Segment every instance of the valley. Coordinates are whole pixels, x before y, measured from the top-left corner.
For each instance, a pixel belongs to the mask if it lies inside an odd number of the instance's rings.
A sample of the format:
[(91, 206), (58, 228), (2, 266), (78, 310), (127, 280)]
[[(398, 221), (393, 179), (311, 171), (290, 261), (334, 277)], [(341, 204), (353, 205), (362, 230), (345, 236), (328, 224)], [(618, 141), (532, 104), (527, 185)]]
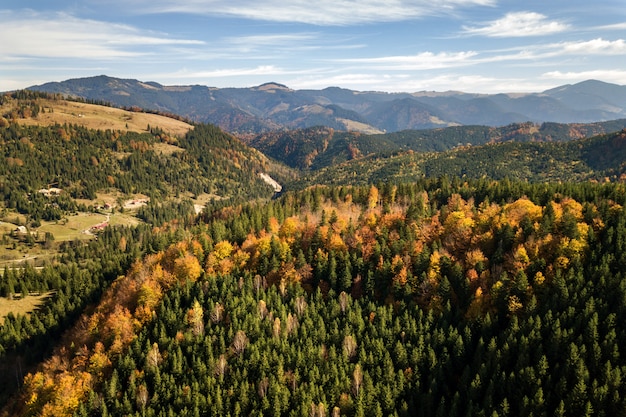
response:
[[(477, 124), (460, 112), (487, 99), (511, 113), (513, 97), (481, 97), (462, 94), (368, 94), (339, 89), (295, 91), (274, 82), (250, 89), (210, 89), (213, 105), (201, 104), (202, 86), (176, 88), (102, 76), (45, 85), (41, 92), (24, 90), (0, 96), (0, 371), (15, 377), (0, 380), (0, 416), (183, 415), (431, 416), (492, 415), (620, 415), (626, 408), (625, 356), (626, 268), (626, 120), (621, 112), (595, 113), (573, 99), (574, 89), (588, 92), (599, 85), (589, 82), (519, 99), (515, 117), (495, 111), (481, 119), (507, 123)], [(579, 103), (551, 120), (528, 117), (522, 100)], [(199, 101), (175, 115), (192, 96)], [(447, 113), (436, 110), (445, 97)]]

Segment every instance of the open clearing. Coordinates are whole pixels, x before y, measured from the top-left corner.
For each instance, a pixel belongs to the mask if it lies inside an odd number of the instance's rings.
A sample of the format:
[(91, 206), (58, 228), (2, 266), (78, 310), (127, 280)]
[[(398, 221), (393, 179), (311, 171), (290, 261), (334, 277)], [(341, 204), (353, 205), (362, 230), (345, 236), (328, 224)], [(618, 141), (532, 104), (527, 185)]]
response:
[(102, 130), (108, 129), (125, 131), (146, 132), (147, 126), (158, 127), (170, 135), (181, 137), (193, 127), (189, 124), (179, 120), (160, 115), (129, 111), (105, 106), (61, 100), (54, 100), (40, 99), (40, 106), (44, 108), (36, 118), (19, 119), (18, 123), (26, 125), (36, 125), (47, 126), (57, 124), (71, 123), (81, 125), (88, 128)]
[(80, 213), (76, 215), (68, 216), (58, 222), (44, 222), (41, 227), (37, 229), (41, 234), (47, 232), (52, 233), (56, 242), (68, 241), (78, 239), (91, 239), (92, 235), (85, 232), (93, 227), (105, 223), (112, 225), (123, 225), (132, 226), (141, 222), (136, 218), (127, 214), (119, 213), (106, 214), (96, 213)]
[(92, 236), (84, 232), (90, 228), (107, 221), (107, 215), (96, 213), (80, 213), (76, 215), (68, 216), (57, 222), (42, 222), (42, 226), (36, 230), (42, 233), (48, 232), (52, 233), (56, 242), (68, 241), (78, 239), (90, 239)]
[[(57, 222), (43, 222), (40, 228), (30, 229), (36, 241), (41, 243), (46, 232), (50, 233), (55, 237), (51, 246), (37, 244), (30, 246), (22, 242), (15, 241), (11, 239), (8, 244), (0, 245), (0, 276), (4, 267), (22, 267), (26, 262), (36, 267), (41, 266), (50, 261), (58, 254), (57, 243), (76, 240), (91, 240), (94, 236), (90, 229), (97, 225), (128, 226), (134, 226), (140, 223), (139, 219), (128, 213), (116, 213), (111, 214), (91, 213), (80, 213), (76, 215), (68, 216)], [(0, 225), (0, 236), (12, 233), (18, 225), (2, 221)]]
[(93, 206), (106, 209), (119, 208), (120, 201), (125, 209), (137, 209), (144, 205), (139, 203), (146, 203), (149, 201), (149, 197), (144, 194), (135, 193), (131, 195), (123, 194), (118, 191), (111, 192), (96, 192), (96, 199), (92, 200), (82, 199), (75, 199), (77, 204), (83, 204), (86, 206)]
[(47, 249), (37, 246), (32, 247), (32, 248), (22, 245), (14, 249), (3, 244), (0, 248), (0, 274), (1, 276), (6, 265), (8, 268), (18, 268), (23, 267), (25, 263), (28, 263), (36, 268), (52, 260), (58, 251), (51, 249)]
[(156, 153), (163, 155), (169, 156), (177, 152), (183, 152), (186, 150), (185, 149), (177, 146), (165, 143), (154, 143), (153, 147)]
[[(56, 252), (55, 250), (46, 249), (39, 245), (31, 247), (16, 241), (14, 244), (11, 238), (8, 243), (0, 245), (0, 276), (5, 266), (12, 267), (19, 266), (27, 262), (34, 266), (41, 265), (44, 261), (52, 259)], [(0, 236), (9, 235), (17, 228), (17, 224), (4, 221), (0, 221)], [(11, 214), (4, 220), (12, 219), (15, 214)]]
[(222, 198), (222, 197), (212, 194), (202, 193), (197, 196), (193, 200), (195, 213), (197, 214), (201, 213), (204, 209), (204, 208), (210, 201), (223, 199)]
[(24, 298), (10, 300), (4, 297), (0, 297), (0, 324), (4, 323), (4, 318), (11, 312), (15, 315), (26, 315), (32, 312), (40, 306), (44, 304), (46, 300), (52, 293), (46, 293), (41, 295), (30, 295)]

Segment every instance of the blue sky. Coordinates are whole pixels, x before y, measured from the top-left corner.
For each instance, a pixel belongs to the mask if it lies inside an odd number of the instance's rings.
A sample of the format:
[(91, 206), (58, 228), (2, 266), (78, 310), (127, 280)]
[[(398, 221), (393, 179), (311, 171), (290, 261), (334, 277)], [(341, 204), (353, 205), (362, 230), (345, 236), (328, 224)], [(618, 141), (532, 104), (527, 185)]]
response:
[(275, 81), (296, 89), (319, 89), (332, 86), (363, 90), (416, 92), (426, 90), (442, 91), (453, 90), (482, 93), (542, 91), (559, 85), (594, 79), (625, 85), (626, 81), (626, 8), (623, 0), (563, 0), (535, 1), (469, 0), (316, 0), (190, 0), (182, 2), (159, 0), (4, 0), (0, 6), (0, 92), (42, 83), (103, 74), (173, 85), (197, 84), (218, 87), (247, 87)]

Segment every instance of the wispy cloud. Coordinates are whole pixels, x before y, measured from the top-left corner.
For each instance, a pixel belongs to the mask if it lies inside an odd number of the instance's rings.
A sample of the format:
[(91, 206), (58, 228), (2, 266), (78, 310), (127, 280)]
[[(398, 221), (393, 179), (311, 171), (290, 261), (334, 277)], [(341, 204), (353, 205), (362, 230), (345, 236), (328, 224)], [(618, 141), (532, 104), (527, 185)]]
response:
[(410, 74), (394, 74), (384, 73), (378, 74), (355, 72), (338, 75), (322, 75), (297, 78), (287, 81), (290, 87), (298, 89), (310, 89), (323, 88), (329, 86), (339, 86), (364, 90), (395, 92), (448, 91), (453, 85), (455, 90), (471, 93), (500, 93), (504, 92), (517, 93), (542, 91), (554, 87), (554, 81), (548, 80), (529, 80), (525, 78), (505, 77), (501, 78), (467, 74), (448, 74), (433, 76), (414, 77)]
[(541, 36), (558, 33), (568, 30), (570, 26), (568, 24), (548, 19), (545, 15), (533, 12), (512, 12), (499, 19), (488, 22), (481, 26), (476, 27), (466, 26), (463, 27), (465, 34), (478, 35), (490, 37), (520, 37)]
[(467, 65), (471, 59), (477, 55), (478, 52), (470, 51), (464, 52), (442, 52), (440, 53), (426, 52), (419, 53), (415, 55), (399, 56), (392, 56), (336, 60), (337, 62), (374, 65), (379, 69), (408, 70), (424, 70), (457, 67)]
[(404, 85), (407, 79), (407, 75), (401, 75), (379, 74), (351, 72), (351, 73), (332, 75), (323, 75), (313, 76), (309, 75), (293, 79), (289, 81), (289, 86), (298, 89), (318, 89), (325, 88), (329, 86), (340, 86), (346, 88), (368, 89), (368, 85), (371, 90), (384, 90), (380, 87), (387, 86), (384, 91), (400, 91), (393, 88), (397, 85)]
[[(412, 71), (428, 72), (472, 67), (486, 69), (495, 66), (507, 65), (509, 69), (530, 66), (535, 70), (544, 67), (552, 67), (584, 62), (589, 62), (589, 56), (626, 56), (626, 41), (622, 39), (610, 40), (599, 38), (594, 39), (562, 42), (542, 43), (530, 43), (509, 48), (497, 50), (439, 51), (441, 52), (425, 51), (410, 55), (395, 55), (337, 59), (329, 61), (346, 71), (359, 71), (385, 72), (396, 75)], [(528, 90), (531, 86), (535, 86), (536, 82), (529, 82), (525, 86), (520, 79), (514, 85), (519, 86), (519, 91)], [(475, 77), (472, 85), (480, 86)], [(452, 80), (444, 80), (449, 81), (449, 85), (453, 85)], [(489, 81), (485, 81), (485, 86), (489, 85)], [(506, 81), (501, 85), (506, 87)], [(461, 81), (460, 75), (456, 80)], [(465, 77), (463, 82), (468, 82)]]
[(227, 43), (235, 45), (243, 45), (247, 47), (262, 46), (274, 46), (289, 45), (312, 40), (316, 38), (316, 35), (312, 33), (284, 33), (282, 34), (270, 34), (256, 35), (233, 37), (229, 37), (224, 39)]
[(280, 33), (275, 34), (265, 34), (241, 36), (229, 37), (223, 39), (223, 44), (222, 49), (224, 49), (241, 54), (247, 54), (260, 51), (271, 52), (299, 50), (310, 49), (317, 49), (321, 47), (316, 44), (317, 38), (316, 34), (312, 33)]
[(616, 30), (626, 30), (626, 22), (625, 22), (620, 23), (607, 25), (597, 26), (591, 29), (596, 30), (605, 30), (609, 31)]
[(172, 12), (196, 14), (229, 16), (248, 19), (277, 22), (293, 22), (317, 25), (350, 25), (375, 22), (388, 22), (401, 21), (428, 16), (453, 14), (460, 9), (481, 6), (494, 6), (498, 0), (442, 0), (435, 2), (428, 0), (319, 0), (313, 3), (309, 0), (190, 0), (183, 2), (175, 2), (160, 0), (138, 0), (124, 6), (134, 8), (136, 13), (168, 13)]
[(512, 93), (541, 91), (553, 86), (552, 84), (539, 82), (523, 78), (509, 77), (492, 77), (474, 74), (446, 74), (437, 76), (425, 78), (409, 82), (410, 87), (409, 91), (415, 92), (420, 91), (445, 91), (450, 89), (453, 85), (455, 90), (471, 93), (500, 93), (505, 92)]
[(0, 14), (2, 29), (0, 33), (0, 57), (4, 59), (26, 57), (100, 59), (104, 60), (132, 58), (146, 55), (150, 52), (142, 51), (140, 47), (197, 46), (205, 44), (197, 40), (179, 39), (171, 38), (164, 34), (143, 31), (131, 26), (86, 19), (81, 19), (65, 13), (43, 14), (30, 11), (21, 13), (5, 12)]
[(599, 70), (580, 71), (578, 72), (574, 71), (568, 72), (555, 71), (547, 72), (541, 75), (542, 78), (552, 80), (557, 80), (560, 82), (576, 82), (591, 79), (595, 79), (621, 84), (626, 83), (626, 70), (616, 69), (601, 69)]
[(592, 55), (613, 56), (611, 55), (620, 56), (626, 54), (626, 41), (622, 39), (618, 39), (613, 41), (597, 38), (598, 39), (540, 44), (527, 45), (508, 49), (501, 51), (482, 51), (482, 56), (480, 59), (484, 62), (494, 62), (509, 61), (530, 60), (534, 61), (534, 66), (540, 66), (544, 60), (568, 56), (578, 56), (586, 58)]
[(160, 78), (199, 79), (223, 78), (247, 76), (265, 76), (288, 75), (295, 75), (313, 72), (315, 72), (310, 70), (295, 70), (287, 69), (272, 65), (260, 65), (260, 66), (245, 68), (226, 68), (204, 71), (183, 70), (172, 73), (154, 75)]
[(571, 42), (566, 42), (558, 45), (562, 46), (563, 52), (570, 54), (583, 54), (590, 55), (588, 54), (601, 55), (620, 55), (626, 53), (626, 41), (620, 39), (613, 41), (606, 40), (601, 38), (597, 38), (589, 41)]

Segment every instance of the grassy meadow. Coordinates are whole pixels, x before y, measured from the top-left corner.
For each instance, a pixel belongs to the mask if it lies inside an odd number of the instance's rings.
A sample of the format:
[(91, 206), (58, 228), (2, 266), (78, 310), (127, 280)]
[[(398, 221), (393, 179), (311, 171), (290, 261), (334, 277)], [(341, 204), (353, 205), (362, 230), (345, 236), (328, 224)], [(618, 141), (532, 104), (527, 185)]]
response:
[(5, 318), (9, 313), (13, 313), (15, 315), (25, 315), (29, 314), (45, 303), (46, 299), (52, 294), (46, 292), (45, 294), (35, 295), (30, 295), (26, 297), (11, 300), (5, 297), (0, 297), (0, 324), (2, 324)]
[(116, 108), (84, 103), (61, 100), (53, 100), (41, 99), (41, 105), (45, 110), (34, 118), (26, 118), (17, 120), (21, 124), (46, 126), (71, 122), (92, 129), (107, 130), (107, 129), (124, 131), (145, 132), (148, 125), (160, 128), (169, 134), (175, 136), (183, 136), (192, 126), (185, 122), (164, 116), (153, 114), (129, 111)]

